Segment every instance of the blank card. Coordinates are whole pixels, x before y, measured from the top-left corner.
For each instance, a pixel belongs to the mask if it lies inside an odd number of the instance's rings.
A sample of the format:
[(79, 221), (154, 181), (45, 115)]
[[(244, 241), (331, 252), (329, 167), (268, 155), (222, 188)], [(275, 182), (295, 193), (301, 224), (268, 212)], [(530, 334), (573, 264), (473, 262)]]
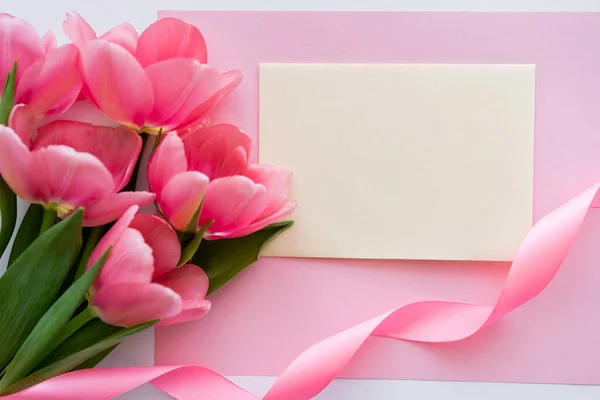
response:
[(269, 245), (266, 256), (395, 259), (466, 260), (511, 260), (532, 224), (532, 196), (535, 70), (533, 65), (420, 65), (398, 64), (261, 64), (259, 84), (259, 157), (261, 163), (280, 165), (294, 172), (292, 195), (300, 204), (291, 218), (296, 221), (294, 226)]

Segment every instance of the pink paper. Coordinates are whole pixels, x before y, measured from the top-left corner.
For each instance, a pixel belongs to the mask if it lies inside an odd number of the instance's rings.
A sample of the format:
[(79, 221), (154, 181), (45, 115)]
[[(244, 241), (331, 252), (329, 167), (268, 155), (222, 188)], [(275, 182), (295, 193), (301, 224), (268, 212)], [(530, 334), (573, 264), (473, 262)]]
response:
[[(209, 61), (223, 69), (241, 68), (246, 79), (227, 105), (229, 109), (221, 117), (240, 126), (254, 138), (257, 133), (257, 76), (259, 62), (515, 63), (535, 63), (537, 80), (534, 194), (534, 215), (536, 220), (593, 183), (600, 173), (600, 46), (600, 14), (513, 13), (241, 12), (160, 12), (160, 16), (177, 16), (199, 25), (209, 45)], [(488, 304), (495, 302), (506, 276), (508, 264), (358, 260), (263, 259), (211, 297), (213, 309), (207, 317), (188, 324), (157, 329), (156, 364), (199, 364), (227, 375), (279, 375), (292, 359), (311, 344), (370, 317), (406, 303), (426, 299), (441, 299)], [(599, 383), (600, 338), (600, 294), (599, 241), (600, 215), (592, 212), (566, 261), (551, 285), (537, 298), (479, 334), (463, 342), (433, 346), (371, 338), (339, 376), (343, 377), (568, 383)]]

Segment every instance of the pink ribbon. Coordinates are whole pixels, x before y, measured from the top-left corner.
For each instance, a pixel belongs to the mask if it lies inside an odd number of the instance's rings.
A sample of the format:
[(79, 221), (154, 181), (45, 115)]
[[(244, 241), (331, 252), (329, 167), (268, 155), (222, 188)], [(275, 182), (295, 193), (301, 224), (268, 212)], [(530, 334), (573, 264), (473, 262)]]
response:
[[(370, 336), (375, 336), (427, 343), (452, 342), (467, 338), (538, 295), (551, 281), (560, 267), (578, 233), (589, 209), (600, 206), (599, 185), (597, 184), (544, 217), (528, 233), (511, 266), (502, 291), (495, 305), (480, 305), (447, 301), (425, 301), (408, 304), (370, 319), (319, 342), (307, 349), (287, 367), (263, 400), (307, 400), (319, 393), (328, 385)], [(149, 367), (81, 370), (59, 376), (16, 394), (4, 398), (12, 400), (78, 400), (84, 398), (90, 400), (110, 399), (148, 382), (180, 400), (204, 399), (235, 400), (254, 400), (259, 399), (212, 370), (198, 366), (157, 366)]]

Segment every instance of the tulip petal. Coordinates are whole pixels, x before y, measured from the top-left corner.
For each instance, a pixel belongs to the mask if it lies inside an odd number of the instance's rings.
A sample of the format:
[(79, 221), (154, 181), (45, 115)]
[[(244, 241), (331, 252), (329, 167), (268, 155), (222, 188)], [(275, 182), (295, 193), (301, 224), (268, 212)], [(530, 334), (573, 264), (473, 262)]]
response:
[(235, 238), (245, 236), (255, 232), (265, 227), (270, 224), (278, 221), (290, 215), (295, 210), (297, 205), (295, 201), (288, 200), (277, 210), (271, 214), (260, 218), (256, 220), (247, 226), (242, 228), (226, 232), (207, 232), (203, 239), (211, 240), (225, 238)]
[(47, 53), (51, 50), (57, 47), (57, 42), (56, 37), (53, 31), (49, 30), (42, 36), (42, 40), (44, 45), (45, 52)]
[(142, 235), (146, 243), (151, 247), (154, 258), (154, 269), (153, 278), (157, 277), (176, 268), (178, 262), (181, 254), (181, 246), (176, 233), (168, 223), (163, 219), (157, 216), (148, 214), (140, 214), (135, 217), (131, 223), (130, 227), (139, 231)]
[(115, 186), (115, 190), (121, 190), (130, 180), (138, 158), (142, 149), (143, 141), (141, 137), (132, 129), (124, 126), (120, 126), (115, 129), (107, 127), (95, 126), (96, 139), (103, 138), (97, 141), (92, 154), (96, 154), (113, 175)]
[(209, 287), (209, 278), (201, 267), (191, 264), (186, 264), (176, 268), (154, 280), (154, 282), (170, 288), (180, 295), (184, 303), (184, 308), (187, 303), (192, 304), (196, 301), (205, 297)]
[(137, 44), (139, 37), (138, 33), (132, 25), (128, 23), (123, 23), (113, 28), (99, 38), (119, 45), (124, 48), (133, 55), (135, 55), (136, 51)]
[(136, 214), (140, 206), (134, 205), (129, 207), (117, 221), (102, 238), (98, 243), (94, 249), (88, 260), (87, 268), (89, 268), (112, 246), (118, 241), (126, 230)]
[(79, 152), (68, 146), (59, 145), (45, 147), (32, 152), (31, 171), (36, 173), (30, 178), (33, 183), (33, 196), (47, 204), (53, 203), (77, 208), (90, 202), (96, 201), (106, 196), (112, 191), (113, 181), (110, 173), (98, 158), (88, 153)]
[[(92, 40), (97, 39), (97, 35), (93, 29), (77, 12), (73, 12), (73, 15), (67, 13), (67, 18), (63, 23), (63, 29), (68, 38), (75, 44), (80, 47)], [(122, 23), (99, 37), (102, 39), (117, 44), (124, 48), (133, 55), (135, 55), (136, 48), (139, 35), (133, 26), (128, 23)]]
[(50, 50), (44, 59), (35, 62), (24, 72), (17, 88), (15, 99), (17, 103), (27, 104), (35, 115), (40, 115), (44, 113), (61, 113), (70, 107), (76, 100), (80, 92), (82, 83), (78, 65), (79, 55), (77, 48), (72, 43)]
[(251, 164), (246, 171), (245, 175), (257, 183), (263, 184), (267, 189), (269, 200), (268, 205), (258, 219), (265, 218), (279, 210), (286, 201), (292, 184), (292, 172), (275, 166), (256, 164)]
[(66, 19), (63, 23), (63, 29), (67, 37), (76, 45), (80, 47), (86, 43), (97, 38), (95, 31), (93, 29), (85, 20), (81, 15), (74, 11), (73, 14), (66, 13)]
[(177, 128), (184, 119), (195, 109), (211, 99), (220, 88), (220, 75), (217, 69), (205, 64), (201, 64), (195, 60), (178, 58), (161, 61), (146, 68), (146, 73), (152, 85), (155, 97), (153, 109), (149, 117), (150, 123), (154, 126), (161, 126), (168, 130)]
[(110, 325), (128, 327), (158, 319), (173, 317), (180, 313), (182, 309), (182, 302), (180, 297), (170, 289), (158, 284), (127, 283), (127, 284), (108, 285), (97, 293), (93, 299), (92, 304), (101, 319)]
[(94, 290), (101, 290), (104, 286), (125, 283), (150, 283), (152, 279), (154, 259), (151, 247), (145, 243), (144, 239), (141, 233), (135, 229), (127, 228), (112, 248), (108, 257), (99, 274), (94, 283)]
[(32, 148), (36, 149), (52, 145), (65, 145), (73, 148), (79, 152), (84, 152), (92, 154), (100, 160), (113, 176), (113, 191), (115, 192), (123, 188), (130, 179), (142, 146), (142, 139), (133, 129), (123, 126), (115, 128), (93, 125), (81, 122), (58, 120), (38, 128), (38, 136), (34, 141)]
[(147, 169), (147, 174), (149, 185), (152, 191), (159, 196), (166, 184), (177, 174), (187, 171), (188, 167), (185, 152), (184, 145), (181, 139), (174, 132), (163, 137), (161, 142), (152, 156), (149, 161)]
[(15, 61), (18, 61), (17, 77), (16, 82), (18, 83), (23, 73), (35, 62), (43, 57), (45, 53), (43, 40), (38, 35), (34, 27), (24, 20), (16, 18), (8, 14), (0, 13), (0, 43), (2, 44), (0, 54), (0, 80), (3, 84), (8, 74), (12, 69)]
[(200, 129), (186, 136), (183, 140), (187, 155), (189, 169), (201, 172), (213, 179), (221, 177), (244, 174), (248, 166), (252, 148), (252, 140), (237, 127), (230, 124), (220, 124), (206, 128)]
[(151, 84), (137, 60), (126, 50), (119, 45), (102, 40), (96, 40), (85, 45), (81, 51), (82, 68), (88, 90), (94, 101), (105, 114), (115, 121), (124, 124), (133, 124), (140, 128), (144, 125), (147, 117), (152, 109), (154, 99)]
[(206, 314), (210, 310), (211, 302), (205, 298), (209, 285), (209, 280), (206, 274), (200, 267), (190, 264), (186, 264), (158, 278), (155, 282), (171, 289), (177, 293), (181, 298), (183, 303), (183, 309), (181, 313), (173, 317), (161, 321), (158, 325), (168, 325), (188, 321), (199, 318)]
[(100, 226), (116, 220), (127, 210), (133, 205), (139, 206), (140, 208), (152, 203), (156, 197), (152, 192), (138, 191), (133, 192), (122, 192), (111, 194), (96, 202), (86, 204), (84, 217), (83, 226)]
[[(86, 101), (98, 108), (100, 112), (104, 115), (106, 115), (100, 108), (93, 96), (85, 80), (85, 76), (82, 70), (82, 80), (83, 78), (81, 90), (79, 96), (77, 100), (80, 101)], [(119, 125), (119, 123), (112, 121), (113, 125)], [(107, 125), (109, 124), (104, 124)]]
[(25, 145), (29, 148), (31, 145), (31, 139), (32, 135), (35, 130), (36, 120), (29, 107), (23, 104), (17, 104), (12, 110), (10, 114), (8, 123), (10, 128), (12, 128), (19, 136)]
[(32, 155), (17, 133), (8, 127), (0, 125), (0, 174), (12, 190), (21, 198), (29, 202), (38, 202), (34, 195), (33, 183), (31, 179), (32, 169)]
[(220, 169), (216, 175), (216, 177), (223, 177), (236, 175), (243, 174), (247, 168), (249, 164), (249, 156), (250, 156), (245, 147), (238, 146), (227, 154), (223, 160), (222, 164)]
[(172, 325), (186, 322), (195, 320), (200, 318), (206, 315), (210, 310), (212, 304), (210, 300), (203, 299), (198, 301), (196, 305), (192, 308), (184, 309), (178, 314), (173, 317), (163, 319), (158, 323), (154, 326), (161, 326)]
[(255, 220), (268, 205), (268, 195), (265, 186), (260, 184), (256, 184), (250, 179), (244, 176), (234, 176), (232, 177), (219, 178), (210, 182), (207, 188), (200, 220), (201, 225), (211, 220), (215, 222), (208, 229), (210, 233), (225, 232), (236, 230), (245, 227)]
[(189, 113), (184, 121), (180, 123), (180, 128), (185, 128), (195, 126), (205, 119), (208, 112), (226, 96), (234, 90), (242, 82), (243, 74), (238, 70), (232, 70), (222, 74), (220, 80), (219, 87), (212, 96)]
[(78, 100), (66, 111), (62, 114), (44, 118), (44, 122), (48, 123), (60, 120), (84, 122), (90, 124), (100, 126), (118, 127), (120, 125), (113, 121), (96, 106), (89, 101), (85, 100)]
[(205, 175), (196, 171), (188, 171), (179, 174), (172, 178), (165, 186), (160, 195), (157, 196), (157, 202), (163, 214), (178, 231), (185, 231), (202, 202), (209, 180)]
[(136, 56), (141, 65), (145, 67), (167, 59), (178, 58), (183, 58), (194, 59), (202, 63), (207, 63), (207, 53), (205, 40), (196, 26), (175, 18), (162, 18), (152, 24), (142, 32), (137, 45)]

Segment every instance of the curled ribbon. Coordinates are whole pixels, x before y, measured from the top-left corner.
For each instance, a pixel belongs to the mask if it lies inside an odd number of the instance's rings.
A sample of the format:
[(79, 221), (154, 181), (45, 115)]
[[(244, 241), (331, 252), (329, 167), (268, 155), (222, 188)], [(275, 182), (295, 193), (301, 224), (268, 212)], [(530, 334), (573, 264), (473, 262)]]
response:
[[(363, 322), (317, 343), (300, 354), (285, 370), (262, 400), (304, 400), (311, 399), (328, 385), (370, 336), (375, 336), (427, 343), (453, 342), (465, 339), (535, 297), (546, 287), (556, 274), (579, 232), (588, 210), (600, 206), (600, 184), (597, 184), (542, 218), (528, 233), (511, 266), (502, 291), (495, 305), (480, 305), (447, 301), (424, 301), (407, 304)], [(149, 382), (179, 400), (205, 399), (234, 400), (255, 400), (260, 399), (212, 370), (198, 366), (156, 366), (152, 367), (93, 369), (76, 371), (53, 378), (16, 394), (3, 398), (13, 400), (103, 400), (112, 398)]]

